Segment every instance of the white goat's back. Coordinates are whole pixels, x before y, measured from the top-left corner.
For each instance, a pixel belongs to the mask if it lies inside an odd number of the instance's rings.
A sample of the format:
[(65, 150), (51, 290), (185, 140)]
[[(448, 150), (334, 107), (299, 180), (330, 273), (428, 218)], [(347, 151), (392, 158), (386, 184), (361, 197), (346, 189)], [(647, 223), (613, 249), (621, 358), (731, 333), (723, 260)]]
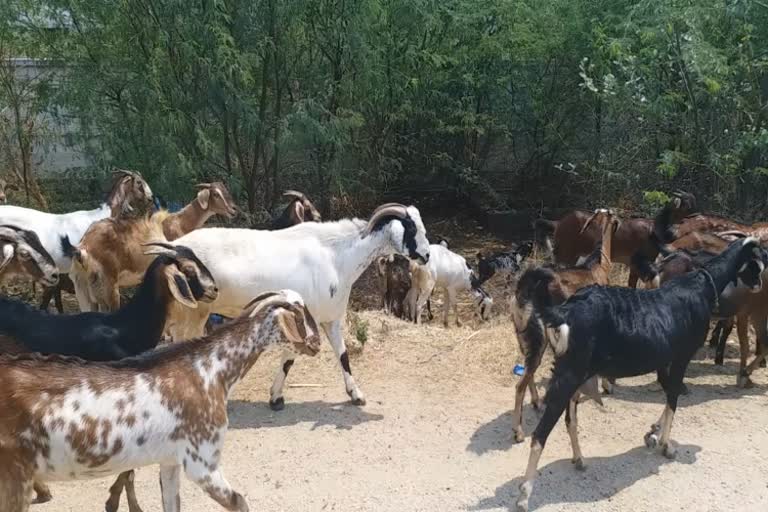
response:
[(471, 271), (467, 266), (465, 258), (438, 244), (432, 244), (430, 247), (430, 259), (427, 265), (437, 288), (469, 289), (470, 284)]
[[(303, 224), (280, 231), (262, 231), (246, 229), (218, 228), (206, 228), (197, 230), (174, 241), (192, 249), (213, 275), (219, 289), (219, 295), (212, 307), (212, 311), (228, 316), (237, 316), (244, 305), (263, 292), (278, 289), (293, 289), (303, 297), (308, 308), (318, 322), (329, 322), (341, 316), (346, 308), (349, 292), (344, 293), (334, 261), (337, 255), (332, 245), (320, 244), (312, 230), (302, 229)], [(321, 235), (330, 236), (327, 229), (321, 229)]]
[(33, 231), (37, 234), (44, 248), (49, 252), (60, 271), (68, 272), (71, 264), (70, 260), (63, 255), (61, 244), (61, 236), (68, 236), (72, 245), (77, 245), (85, 232), (92, 223), (110, 216), (111, 210), (105, 205), (95, 210), (79, 211), (63, 214), (52, 214), (28, 208), (3, 205), (0, 209), (0, 224), (7, 224)]

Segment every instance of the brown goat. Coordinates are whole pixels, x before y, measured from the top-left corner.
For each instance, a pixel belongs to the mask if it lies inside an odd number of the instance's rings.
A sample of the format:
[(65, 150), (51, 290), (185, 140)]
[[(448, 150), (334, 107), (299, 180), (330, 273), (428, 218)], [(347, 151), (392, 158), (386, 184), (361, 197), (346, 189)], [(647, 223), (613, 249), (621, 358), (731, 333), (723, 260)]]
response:
[(407, 319), (404, 303), (407, 294), (411, 287), (411, 278), (410, 263), (408, 259), (399, 255), (391, 255), (393, 256), (379, 258), (377, 261), (377, 269), (384, 311), (398, 318)]
[(236, 211), (229, 193), (222, 183), (197, 185), (200, 189), (194, 200), (178, 213), (170, 214), (163, 209), (149, 217), (137, 219), (105, 219), (91, 225), (75, 251), (71, 274), (81, 311), (115, 311), (120, 305), (119, 287), (137, 285), (155, 256), (145, 254), (141, 244), (168, 241), (168, 235), (175, 239), (191, 230), (199, 228), (213, 215), (222, 214), (231, 218)]
[[(663, 243), (671, 240), (667, 231), (695, 209), (695, 198), (690, 194), (678, 191), (673, 194), (673, 199), (659, 211), (655, 219), (641, 218), (625, 219), (613, 237), (611, 260), (626, 265), (630, 268), (629, 286), (635, 288), (642, 272), (633, 262), (633, 256), (637, 253), (643, 254), (649, 261), (653, 261), (658, 253), (658, 244), (653, 242), (652, 237), (656, 237)], [(596, 226), (589, 229), (583, 229), (591, 214), (587, 211), (577, 210), (567, 214), (558, 221), (539, 219), (536, 223), (536, 227), (552, 231), (553, 247), (552, 251), (555, 263), (570, 265), (576, 264), (580, 257), (588, 255), (600, 241), (600, 232)]]
[(12, 191), (17, 191), (19, 190), (17, 185), (8, 182), (4, 179), (0, 177), (0, 204), (7, 204), (7, 192)]
[[(598, 227), (600, 235), (599, 242), (587, 259), (579, 266), (564, 269), (552, 270), (555, 278), (543, 293), (548, 294), (551, 304), (560, 304), (580, 289), (590, 285), (608, 285), (611, 267), (612, 239), (621, 228), (618, 220), (610, 210), (598, 209), (589, 217), (581, 228), (582, 232), (587, 230), (593, 224)], [(526, 357), (526, 366), (522, 377), (516, 386), (513, 426), (515, 441), (523, 442), (524, 434), (521, 425), (523, 404), (526, 388), (530, 391), (531, 397), (535, 408), (539, 409), (541, 404), (535, 382), (535, 373), (540, 365), (545, 346), (529, 340), (528, 326), (531, 315), (534, 313), (530, 305), (521, 308), (516, 296), (512, 301), (512, 318), (516, 328), (518, 341), (521, 351)], [(604, 378), (603, 385), (606, 391), (610, 391), (610, 384)], [(529, 270), (520, 278), (520, 282), (526, 279)]]
[(45, 250), (36, 234), (32, 231), (24, 230), (14, 226), (0, 225), (0, 283), (11, 277), (27, 277), (46, 286), (53, 286), (57, 284), (59, 277), (59, 272), (50, 254)]
[[(209, 337), (168, 346), (114, 363), (90, 363), (73, 357), (29, 355), (0, 357), (0, 439), (0, 500), (4, 512), (27, 512), (33, 482), (94, 478), (148, 465), (160, 464), (163, 510), (178, 510), (181, 469), (214, 500), (229, 510), (245, 512), (249, 509), (244, 497), (232, 489), (220, 468), (220, 459), (227, 428), (227, 400), (231, 390), (245, 375), (262, 353), (270, 347), (279, 346), (313, 356), (319, 351), (319, 330), (300, 297), (294, 291), (263, 295), (247, 306), (242, 316)], [(111, 496), (106, 508), (117, 510)]]
[[(748, 387), (752, 384), (749, 378), (749, 372), (745, 374), (749, 352), (749, 343), (748, 328), (751, 321), (757, 335), (756, 355), (759, 359), (762, 352), (762, 340), (768, 340), (765, 323), (768, 318), (768, 290), (764, 286), (758, 293), (751, 293), (745, 290), (730, 292), (720, 298), (718, 311), (713, 312), (713, 318), (719, 318), (710, 338), (710, 346), (716, 346), (715, 364), (722, 366), (727, 339), (736, 324), (740, 348), (740, 370), (737, 384), (742, 387)], [(658, 266), (658, 283), (662, 284), (673, 278), (702, 267), (709, 259), (719, 254), (728, 247), (730, 241), (716, 234), (692, 232), (669, 244), (669, 248), (677, 250), (663, 258)], [(742, 232), (724, 232), (723, 235), (741, 235)]]
[[(108, 194), (103, 205), (110, 209), (110, 217), (117, 218), (134, 211), (134, 205), (142, 208), (152, 200), (152, 191), (139, 172), (121, 169), (114, 169), (113, 174), (113, 180)], [(67, 274), (62, 274), (57, 285), (53, 287), (44, 286), (40, 309), (47, 310), (51, 299), (55, 299), (56, 307), (59, 313), (63, 313), (62, 291), (75, 294), (74, 285)], [(59, 247), (61, 233), (56, 233), (55, 242), (51, 241), (47, 243), (55, 243), (57, 248)], [(80, 231), (77, 235), (78, 240), (74, 240), (70, 235), (70, 242), (77, 242), (84, 234)]]
[(221, 181), (211, 183), (204, 183), (196, 185), (200, 190), (194, 200), (178, 212), (170, 214), (164, 219), (162, 224), (164, 235), (168, 241), (173, 241), (190, 232), (203, 226), (211, 216), (220, 214), (232, 219), (237, 213), (236, 203), (226, 187)]

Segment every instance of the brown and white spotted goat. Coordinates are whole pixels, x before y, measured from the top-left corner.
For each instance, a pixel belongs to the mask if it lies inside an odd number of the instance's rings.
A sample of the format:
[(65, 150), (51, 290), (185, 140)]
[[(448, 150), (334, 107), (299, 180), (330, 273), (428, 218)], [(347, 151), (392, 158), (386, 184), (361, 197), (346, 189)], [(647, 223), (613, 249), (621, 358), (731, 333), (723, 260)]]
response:
[(245, 512), (249, 509), (244, 497), (231, 488), (219, 466), (227, 424), (227, 399), (234, 385), (241, 380), (262, 353), (270, 347), (277, 346), (314, 356), (320, 349), (317, 325), (296, 291), (263, 294), (249, 304), (241, 316), (205, 338), (169, 345), (136, 357), (113, 363), (91, 363), (72, 357), (29, 355), (0, 357), (0, 488), (0, 507), (3, 512), (27, 512), (33, 481), (56, 481), (97, 478), (147, 465), (159, 464), (164, 512), (178, 512), (180, 508), (179, 488), (181, 470), (226, 510)]

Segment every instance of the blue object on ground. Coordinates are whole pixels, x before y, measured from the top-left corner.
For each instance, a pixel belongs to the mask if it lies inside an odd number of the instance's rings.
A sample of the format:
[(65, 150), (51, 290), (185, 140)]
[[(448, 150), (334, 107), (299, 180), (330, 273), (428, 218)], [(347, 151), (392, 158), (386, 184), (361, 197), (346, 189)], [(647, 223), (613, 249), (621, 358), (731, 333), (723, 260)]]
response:
[(212, 324), (221, 324), (224, 322), (224, 318), (220, 315), (216, 314), (212, 314), (209, 318)]
[(525, 367), (522, 365), (518, 364), (516, 365), (515, 365), (513, 369), (513, 373), (518, 376), (522, 376), (524, 373)]

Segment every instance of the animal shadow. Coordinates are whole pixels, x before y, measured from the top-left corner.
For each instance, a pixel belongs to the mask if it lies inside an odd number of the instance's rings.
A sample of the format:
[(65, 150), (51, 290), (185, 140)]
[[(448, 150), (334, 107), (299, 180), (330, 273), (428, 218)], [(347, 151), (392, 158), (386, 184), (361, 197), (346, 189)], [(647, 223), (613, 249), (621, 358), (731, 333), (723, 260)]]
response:
[[(545, 506), (572, 503), (596, 503), (610, 499), (623, 490), (646, 478), (656, 476), (661, 466), (678, 463), (693, 464), (696, 460), (696, 455), (701, 451), (701, 447), (694, 445), (678, 445), (677, 460), (672, 461), (664, 457), (656, 451), (641, 447), (636, 447), (622, 454), (608, 457), (585, 457), (586, 471), (582, 472), (575, 470), (569, 459), (558, 460), (540, 468), (530, 500), (530, 511)], [(523, 480), (521, 476), (497, 488), (494, 495), (482, 499), (469, 510), (477, 511), (502, 508), (514, 510), (519, 494), (519, 487)], [(600, 471), (600, 479), (596, 483), (590, 472), (594, 469)]]
[(270, 410), (268, 403), (237, 400), (231, 400), (228, 405), (229, 429), (273, 428), (297, 425), (303, 423), (312, 423), (311, 431), (328, 425), (343, 430), (350, 430), (356, 426), (372, 421), (381, 421), (384, 416), (380, 414), (370, 413), (361, 408), (345, 402), (336, 404), (323, 401), (298, 402), (286, 404), (285, 409), (277, 412)]
[[(482, 455), (494, 451), (507, 451), (513, 446), (520, 443), (514, 443), (512, 424), (512, 410), (498, 416), (492, 420), (480, 426), (471, 437), (466, 450), (474, 453), (478, 455)], [(522, 425), (527, 436), (531, 433), (542, 415), (532, 407), (530, 403), (526, 403), (523, 407), (523, 420)]]

